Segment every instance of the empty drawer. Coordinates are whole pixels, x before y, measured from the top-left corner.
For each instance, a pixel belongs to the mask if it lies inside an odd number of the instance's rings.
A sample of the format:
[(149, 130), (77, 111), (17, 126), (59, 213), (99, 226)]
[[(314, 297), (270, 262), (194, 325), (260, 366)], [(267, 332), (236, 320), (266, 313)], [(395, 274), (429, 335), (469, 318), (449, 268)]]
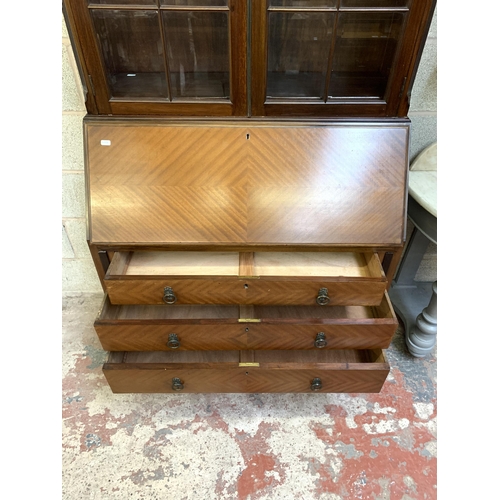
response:
[(301, 305), (379, 305), (388, 284), (377, 253), (323, 252), (159, 252), (137, 251), (133, 252), (115, 252), (105, 278), (105, 286), (112, 304), (214, 304)]

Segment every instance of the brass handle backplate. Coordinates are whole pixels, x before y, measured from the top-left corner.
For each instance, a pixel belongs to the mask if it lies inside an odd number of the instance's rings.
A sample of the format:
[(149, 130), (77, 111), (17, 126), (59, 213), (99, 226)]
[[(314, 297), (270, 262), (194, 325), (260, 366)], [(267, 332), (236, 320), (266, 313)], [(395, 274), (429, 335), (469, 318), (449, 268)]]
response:
[(177, 334), (173, 333), (170, 333), (168, 339), (167, 346), (172, 349), (176, 349), (180, 347), (180, 342), (178, 337)]
[(183, 389), (184, 387), (183, 383), (180, 378), (174, 377), (172, 380), (172, 389), (176, 391), (179, 391)]
[(317, 304), (322, 306), (327, 304), (331, 301), (328, 295), (328, 289), (326, 288), (320, 288), (318, 295), (316, 299)]
[(177, 298), (172, 288), (167, 286), (164, 289), (163, 301), (167, 304), (174, 304), (177, 300)]
[(314, 378), (312, 382), (311, 383), (311, 390), (316, 391), (322, 389), (322, 383), (320, 378)]
[(314, 343), (315, 347), (319, 348), (323, 348), (327, 346), (326, 336), (324, 332), (319, 332), (318, 334), (317, 332), (316, 338)]

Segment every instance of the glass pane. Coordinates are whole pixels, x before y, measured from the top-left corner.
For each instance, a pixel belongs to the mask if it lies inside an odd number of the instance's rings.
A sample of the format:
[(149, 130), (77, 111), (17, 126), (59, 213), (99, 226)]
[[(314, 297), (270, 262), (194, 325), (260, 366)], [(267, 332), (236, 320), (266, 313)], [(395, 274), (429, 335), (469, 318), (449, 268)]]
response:
[(229, 77), (229, 45), (228, 12), (215, 12), (163, 11), (162, 14), (168, 46), (168, 59), (171, 82), (172, 98), (207, 97), (229, 98), (230, 94)]
[(399, 13), (340, 13), (336, 35), (332, 72), (329, 91), (329, 97), (360, 97), (383, 98), (384, 96), (403, 25), (405, 14)]
[(123, 5), (157, 5), (157, 0), (88, 0), (88, 5), (95, 4), (102, 4)]
[(194, 6), (192, 7), (201, 6), (228, 6), (228, 0), (161, 0), (161, 5), (170, 6)]
[(91, 12), (108, 76), (108, 83), (113, 97), (168, 97), (163, 54), (163, 48), (159, 26), (157, 11), (150, 11), (130, 10), (126, 11), (108, 10), (92, 10)]
[(269, 4), (270, 6), (289, 7), (308, 7), (312, 8), (317, 7), (337, 7), (337, 0), (270, 0)]
[(341, 7), (383, 7), (387, 8), (394, 7), (405, 7), (409, 4), (409, 0), (341, 0)]
[(330, 44), (332, 38), (334, 13), (320, 13), (298, 12), (292, 13), (270, 12), (269, 17), (268, 61), (267, 76), (267, 96), (274, 97), (323, 97)]

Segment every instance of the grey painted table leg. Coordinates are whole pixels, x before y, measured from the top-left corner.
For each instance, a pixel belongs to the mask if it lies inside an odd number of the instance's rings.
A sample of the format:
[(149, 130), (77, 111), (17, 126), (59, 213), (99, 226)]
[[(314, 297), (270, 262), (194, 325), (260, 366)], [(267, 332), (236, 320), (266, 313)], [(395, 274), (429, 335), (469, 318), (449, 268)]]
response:
[(415, 323), (407, 333), (406, 338), (406, 344), (411, 354), (416, 357), (423, 357), (431, 352), (436, 343), (437, 329), (437, 280), (432, 287), (432, 295), (429, 304), (418, 316)]

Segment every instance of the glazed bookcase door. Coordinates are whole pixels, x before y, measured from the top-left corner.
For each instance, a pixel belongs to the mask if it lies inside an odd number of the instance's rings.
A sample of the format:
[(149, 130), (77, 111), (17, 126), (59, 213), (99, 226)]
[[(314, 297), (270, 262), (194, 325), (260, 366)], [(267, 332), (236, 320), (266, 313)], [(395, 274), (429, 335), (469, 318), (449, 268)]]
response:
[(252, 12), (252, 40), (257, 42), (252, 44), (252, 114), (258, 116), (287, 115), (331, 116), (405, 116), (407, 109), (406, 94), (410, 86), (411, 74), (419, 55), (420, 42), (429, 27), (421, 20), (429, 18), (433, 9), (432, 0), (254, 0)]
[(99, 114), (135, 115), (139, 114), (182, 115), (218, 115), (227, 116), (247, 114), (246, 95), (246, 3), (239, 0), (64, 0), (70, 24), (78, 42), (83, 76)]

